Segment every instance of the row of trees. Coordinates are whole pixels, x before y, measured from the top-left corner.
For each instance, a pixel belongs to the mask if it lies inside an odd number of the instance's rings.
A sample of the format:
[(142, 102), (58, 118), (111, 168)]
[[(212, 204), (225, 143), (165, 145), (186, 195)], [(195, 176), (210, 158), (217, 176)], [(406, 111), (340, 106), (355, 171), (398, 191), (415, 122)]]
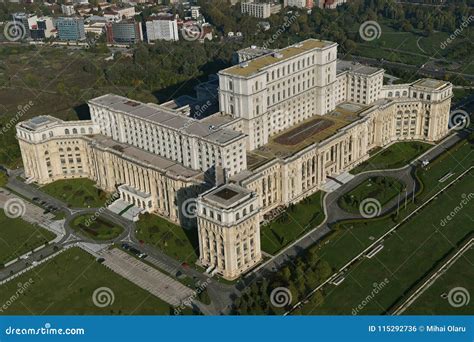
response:
[[(254, 282), (243, 292), (242, 296), (235, 299), (233, 307), (233, 313), (242, 315), (251, 314), (281, 314), (294, 305), (305, 298), (315, 287), (323, 282), (331, 275), (333, 271), (329, 264), (324, 260), (319, 258), (317, 254), (317, 247), (313, 246), (303, 252), (297, 257), (271, 276), (260, 279)], [(284, 287), (288, 289), (291, 294), (291, 300), (284, 308), (275, 307), (272, 303), (271, 297), (272, 291), (279, 287)], [(321, 304), (323, 301), (322, 293), (318, 292), (311, 300), (315, 303)]]

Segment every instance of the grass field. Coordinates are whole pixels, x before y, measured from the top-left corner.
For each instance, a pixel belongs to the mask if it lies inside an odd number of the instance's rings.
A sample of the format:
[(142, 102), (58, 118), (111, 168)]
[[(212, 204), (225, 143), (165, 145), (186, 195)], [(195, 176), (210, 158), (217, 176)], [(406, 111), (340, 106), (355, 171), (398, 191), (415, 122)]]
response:
[(273, 254), (289, 244), (307, 232), (319, 225), (324, 219), (324, 214), (322, 206), (322, 192), (318, 192), (303, 200), (299, 203), (290, 207), (280, 216), (268, 224), (261, 228), (261, 244), (262, 250), (268, 253)]
[(105, 241), (113, 239), (118, 237), (123, 232), (122, 228), (107, 221), (99, 217), (91, 220), (91, 216), (86, 215), (84, 216), (80, 216), (74, 219), (71, 225), (71, 227), (85, 236), (95, 240)]
[[(449, 172), (458, 175), (470, 166), (474, 164), (474, 152), (473, 145), (465, 140), (443, 154), (433, 162), (425, 169), (418, 172), (420, 179), (425, 185), (417, 195), (416, 204), (409, 202), (406, 210), (402, 207), (400, 211), (400, 217), (395, 222), (390, 216), (382, 217), (370, 220), (358, 220), (341, 222), (332, 227), (332, 233), (316, 245), (318, 256), (329, 263), (332, 269), (339, 269), (355, 256), (366, 248), (386, 232), (421, 203), (438, 191), (447, 184), (437, 181), (444, 175)], [(305, 308), (303, 312), (308, 312), (312, 310)]]
[(471, 247), (442, 275), (415, 300), (404, 313), (406, 315), (473, 315), (472, 302), (471, 297), (471, 304), (458, 307), (454, 307), (448, 303), (448, 299), (441, 296), (443, 294), (447, 294), (453, 289), (460, 287), (466, 289), (471, 296), (474, 295), (474, 248)]
[(350, 172), (354, 174), (372, 170), (391, 169), (399, 168), (404, 166), (427, 150), (432, 147), (432, 145), (415, 141), (410, 142), (401, 142), (395, 143), (380, 151), (368, 160), (362, 163), (351, 171)]
[(67, 203), (68, 207), (75, 208), (81, 208), (88, 207), (97, 208), (103, 206), (107, 199), (107, 193), (95, 187), (95, 183), (93, 181), (86, 179), (71, 179), (67, 180), (60, 180), (46, 185), (40, 188), (42, 191)]
[(386, 204), (400, 193), (404, 187), (404, 184), (394, 178), (381, 176), (379, 177), (372, 177), (366, 180), (339, 198), (338, 204), (343, 210), (355, 213), (360, 211), (359, 206), (362, 201), (369, 198), (377, 200), (383, 208)]
[[(356, 313), (361, 314), (380, 314), (393, 305), (415, 282), (426, 274), (441, 258), (452, 250), (453, 246), (474, 231), (469, 213), (474, 211), (474, 201), (470, 202), (445, 225), (441, 225), (441, 220), (457, 207), (465, 194), (466, 189), (472, 189), (474, 184), (473, 180), (474, 172), (471, 172), (426, 207), (421, 212), (399, 228), (397, 233), (384, 240), (384, 249), (371, 259), (364, 258), (346, 275), (346, 279), (339, 287), (331, 286), (326, 287), (324, 302), (321, 306), (315, 307), (305, 306), (302, 313), (309, 314), (350, 314), (356, 308), (365, 301), (365, 305)], [(371, 294), (374, 285), (384, 281), (388, 284), (374, 297), (367, 301), (367, 296)]]
[[(30, 283), (26, 291), (15, 300), (0, 314), (15, 315), (128, 315), (165, 315), (170, 313), (169, 305), (128, 281), (95, 261), (94, 257), (78, 248), (73, 248), (64, 252), (53, 259), (24, 274), (13, 281), (0, 287), (0, 303), (6, 303), (18, 291), (18, 284)], [(102, 287), (106, 287), (113, 291), (114, 300), (112, 305), (101, 308), (94, 305), (93, 298), (94, 291)]]
[(140, 219), (137, 224), (137, 238), (149, 244), (158, 248), (170, 256), (182, 262), (186, 262), (193, 265), (197, 259), (199, 250), (198, 243), (197, 229), (193, 228), (188, 230), (174, 224), (158, 216), (149, 214), (140, 215)]
[(55, 238), (54, 234), (40, 227), (34, 226), (24, 221), (20, 218), (12, 219), (5, 216), (3, 210), (0, 210), (0, 265), (12, 260), (34, 249)]

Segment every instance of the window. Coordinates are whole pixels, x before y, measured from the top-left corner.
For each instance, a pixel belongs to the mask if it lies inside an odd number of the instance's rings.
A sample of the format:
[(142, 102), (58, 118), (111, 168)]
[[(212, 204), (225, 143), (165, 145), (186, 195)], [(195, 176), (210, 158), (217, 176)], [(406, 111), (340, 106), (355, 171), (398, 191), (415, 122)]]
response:
[(65, 135), (69, 135), (70, 133), (69, 129), (65, 129)]

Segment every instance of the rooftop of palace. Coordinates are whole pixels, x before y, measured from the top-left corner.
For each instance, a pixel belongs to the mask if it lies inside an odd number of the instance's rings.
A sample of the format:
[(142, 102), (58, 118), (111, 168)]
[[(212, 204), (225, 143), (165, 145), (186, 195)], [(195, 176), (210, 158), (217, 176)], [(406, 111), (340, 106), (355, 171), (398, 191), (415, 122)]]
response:
[(239, 76), (246, 77), (251, 76), (273, 65), (290, 59), (313, 49), (322, 49), (337, 44), (333, 42), (314, 39), (309, 39), (276, 51), (273, 53), (262, 56), (242, 63), (223, 70), (219, 73), (228, 74), (235, 76)]
[(138, 162), (144, 166), (148, 166), (162, 172), (176, 177), (188, 179), (189, 178), (203, 178), (203, 172), (190, 169), (179, 163), (133, 146), (115, 141), (113, 139), (103, 135), (92, 135), (88, 136), (99, 149), (107, 150), (126, 159), (131, 159)]
[(441, 90), (446, 87), (450, 85), (450, 83), (446, 81), (434, 79), (427, 78), (423, 78), (418, 80), (412, 84), (413, 87), (425, 89), (430, 90)]
[(120, 112), (136, 118), (152, 122), (170, 129), (178, 131), (210, 141), (219, 144), (226, 144), (237, 139), (244, 138), (243, 134), (239, 132), (227, 129), (220, 128), (200, 120), (193, 119), (165, 107), (151, 103), (147, 104), (136, 101), (120, 96), (112, 94), (107, 94), (89, 101), (90, 104), (107, 107), (112, 111)]
[(315, 115), (298, 124), (287, 129), (277, 135), (272, 137), (269, 143), (257, 149), (247, 153), (247, 166), (249, 170), (254, 170), (272, 160), (276, 158), (283, 159), (292, 155), (315, 143), (319, 143), (337, 134), (343, 128), (357, 121), (362, 118), (361, 114), (366, 110), (372, 107), (372, 105), (367, 106), (360, 104), (346, 102), (338, 105), (332, 112), (325, 115)]

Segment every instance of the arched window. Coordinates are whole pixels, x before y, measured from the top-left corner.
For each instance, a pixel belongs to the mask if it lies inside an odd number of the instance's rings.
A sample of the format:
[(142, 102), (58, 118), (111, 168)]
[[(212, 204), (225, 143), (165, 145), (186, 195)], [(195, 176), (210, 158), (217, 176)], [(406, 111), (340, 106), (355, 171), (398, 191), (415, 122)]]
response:
[(76, 128), (73, 128), (73, 134), (77, 134), (78, 132)]
[(403, 94), (402, 94), (404, 97), (407, 96), (407, 91), (403, 91)]
[(63, 148), (59, 148), (59, 152), (62, 153), (64, 152)]
[(85, 129), (83, 128), (80, 129), (81, 134), (85, 134)]
[(45, 140), (46, 138), (46, 134), (42, 134), (42, 139)]
[(393, 93), (392, 92), (388, 92), (388, 97), (392, 97), (393, 95)]
[(68, 147), (67, 150), (67, 152), (71, 152), (72, 151), (71, 148)]
[(69, 129), (65, 129), (65, 134), (67, 135), (71, 134), (70, 133)]
[(44, 154), (45, 156), (49, 155), (49, 152), (47, 151), (46, 150)]
[(79, 147), (75, 147), (74, 151), (75, 150), (76, 151), (80, 151)]
[(49, 133), (49, 137), (53, 137), (53, 133), (51, 130)]
[(89, 134), (93, 134), (93, 130), (92, 127), (89, 127)]
[(396, 97), (400, 97), (400, 92), (398, 91), (396, 91), (395, 94)]

